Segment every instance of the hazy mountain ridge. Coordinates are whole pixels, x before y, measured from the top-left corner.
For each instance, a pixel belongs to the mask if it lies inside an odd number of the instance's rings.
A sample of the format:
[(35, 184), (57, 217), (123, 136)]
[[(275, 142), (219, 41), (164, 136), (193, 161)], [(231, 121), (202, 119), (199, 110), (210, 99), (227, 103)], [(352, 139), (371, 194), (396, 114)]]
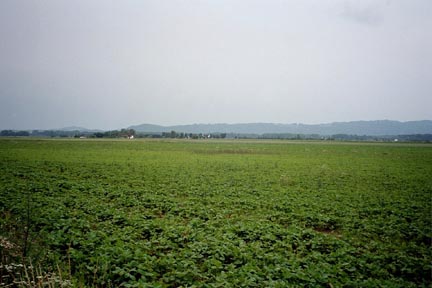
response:
[(375, 121), (362, 121), (340, 122), (321, 124), (295, 124), (260, 123), (218, 124), (199, 124), (183, 125), (165, 126), (150, 124), (145, 124), (130, 126), (129, 129), (133, 129), (138, 132), (155, 133), (168, 132), (172, 131), (190, 133), (240, 133), (255, 134), (278, 133), (310, 134), (329, 135), (341, 134), (378, 136), (383, 135), (396, 135), (419, 134), (432, 134), (432, 120), (410, 121), (404, 122), (388, 120), (377, 120)]
[(67, 126), (69, 127), (65, 127), (57, 129), (53, 129), (51, 130), (64, 131), (68, 131), (72, 132), (72, 131), (89, 132), (100, 132), (104, 130), (96, 129), (90, 129), (78, 126)]

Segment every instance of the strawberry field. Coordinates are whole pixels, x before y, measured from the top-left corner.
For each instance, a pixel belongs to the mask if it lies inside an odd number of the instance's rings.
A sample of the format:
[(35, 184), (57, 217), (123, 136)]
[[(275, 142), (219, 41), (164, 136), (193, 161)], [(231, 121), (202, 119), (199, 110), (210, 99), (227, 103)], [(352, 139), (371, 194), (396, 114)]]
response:
[(39, 267), (39, 277), (55, 274), (69, 280), (64, 285), (82, 287), (430, 287), (432, 268), (432, 145), (408, 144), (259, 141), (165, 140), (86, 140), (0, 139), (0, 227), (1, 281), (5, 287), (24, 274), (22, 270), (10, 268), (21, 264)]

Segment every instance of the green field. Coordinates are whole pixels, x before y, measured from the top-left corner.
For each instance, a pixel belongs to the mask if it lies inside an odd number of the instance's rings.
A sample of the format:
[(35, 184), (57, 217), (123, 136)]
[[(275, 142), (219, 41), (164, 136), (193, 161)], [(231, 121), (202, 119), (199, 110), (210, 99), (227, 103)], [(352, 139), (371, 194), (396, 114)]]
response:
[(198, 141), (49, 140), (1, 139), (0, 144), (0, 251), (2, 259), (1, 275), (5, 284), (12, 277), (4, 266), (32, 260), (39, 269), (38, 275), (61, 274), (75, 286), (90, 287), (430, 287), (432, 267), (432, 145), (261, 141)]

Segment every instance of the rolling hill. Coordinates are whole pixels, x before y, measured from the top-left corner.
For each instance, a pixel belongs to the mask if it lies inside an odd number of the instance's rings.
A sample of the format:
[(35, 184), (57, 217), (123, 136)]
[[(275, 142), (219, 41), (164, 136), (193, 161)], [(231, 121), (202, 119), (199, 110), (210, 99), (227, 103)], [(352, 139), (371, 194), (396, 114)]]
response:
[(342, 134), (357, 135), (368, 135), (372, 136), (387, 135), (427, 134), (432, 134), (432, 121), (428, 120), (403, 122), (387, 120), (378, 120), (376, 121), (365, 121), (337, 122), (325, 124), (296, 124), (256, 123), (224, 124), (197, 124), (185, 125), (165, 126), (150, 124), (144, 124), (127, 127), (130, 129), (134, 129), (139, 132), (148, 133), (157, 133), (174, 131), (178, 132), (191, 133), (239, 133), (254, 134), (277, 133), (311, 134), (328, 135)]

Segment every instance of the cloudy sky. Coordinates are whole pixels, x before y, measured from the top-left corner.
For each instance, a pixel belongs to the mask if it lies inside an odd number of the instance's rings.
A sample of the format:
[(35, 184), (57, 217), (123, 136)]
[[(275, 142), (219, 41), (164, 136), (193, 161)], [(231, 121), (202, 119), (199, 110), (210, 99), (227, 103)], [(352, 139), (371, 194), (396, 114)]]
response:
[(339, 121), (387, 119), (406, 121), (432, 118), (432, 0), (426, 0), (217, 0), (138, 0), (134, 1), (84, 0), (1, 0), (0, 5), (0, 129), (48, 129), (75, 125), (89, 128), (116, 129), (140, 123), (169, 124), (261, 122), (294, 123), (319, 123)]

